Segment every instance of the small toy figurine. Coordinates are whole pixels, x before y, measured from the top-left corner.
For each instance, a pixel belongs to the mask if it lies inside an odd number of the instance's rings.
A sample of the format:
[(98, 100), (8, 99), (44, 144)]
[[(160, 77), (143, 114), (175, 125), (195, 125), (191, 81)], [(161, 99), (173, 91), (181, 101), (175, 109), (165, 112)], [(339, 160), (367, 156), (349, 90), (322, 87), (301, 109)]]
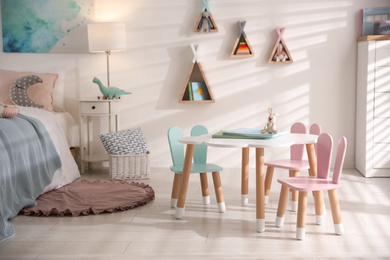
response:
[(282, 44), (280, 43), (278, 47), (276, 53), (275, 51), (274, 59), (275, 61), (280, 62), (280, 61), (285, 62), (287, 60), (288, 56), (286, 52), (285, 52)]
[(202, 15), (202, 18), (199, 24), (199, 28), (200, 32), (204, 32), (208, 33), (210, 32), (212, 28), (212, 24), (210, 19), (209, 16), (209, 12), (205, 11)]
[(18, 107), (5, 105), (1, 102), (0, 103), (0, 118), (10, 118), (14, 116), (18, 115), (19, 111)]
[(280, 133), (278, 132), (280, 131), (276, 130), (276, 126), (275, 124), (276, 118), (278, 115), (277, 113), (273, 113), (272, 108), (269, 108), (268, 110), (269, 114), (268, 121), (264, 128), (264, 129), (261, 130), (262, 135), (263, 134), (267, 133), (271, 134), (275, 134)]
[(115, 87), (104, 87), (100, 80), (99, 79), (95, 77), (93, 80), (93, 83), (96, 83), (99, 87), (100, 90), (104, 97), (105, 97), (108, 99), (118, 98), (122, 95), (131, 94), (131, 92), (127, 92)]

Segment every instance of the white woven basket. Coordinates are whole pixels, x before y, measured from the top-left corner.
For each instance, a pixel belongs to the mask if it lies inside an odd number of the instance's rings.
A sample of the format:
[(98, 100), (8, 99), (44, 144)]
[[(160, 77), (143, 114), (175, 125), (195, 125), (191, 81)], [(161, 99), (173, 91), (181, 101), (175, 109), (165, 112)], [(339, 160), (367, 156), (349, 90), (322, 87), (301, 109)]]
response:
[(136, 155), (109, 155), (109, 175), (110, 179), (124, 180), (125, 179), (148, 179), (150, 172), (150, 153), (146, 154)]

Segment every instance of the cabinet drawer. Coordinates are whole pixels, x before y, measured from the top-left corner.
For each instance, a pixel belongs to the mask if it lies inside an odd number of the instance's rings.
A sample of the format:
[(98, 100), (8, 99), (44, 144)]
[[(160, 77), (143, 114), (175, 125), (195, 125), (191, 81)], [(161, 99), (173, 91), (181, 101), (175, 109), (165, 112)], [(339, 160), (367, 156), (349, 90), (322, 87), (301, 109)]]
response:
[(377, 143), (389, 143), (390, 145), (390, 118), (377, 118), (375, 119), (374, 120), (374, 142)]
[(377, 67), (375, 70), (375, 92), (385, 92), (390, 93), (390, 67)]
[(376, 144), (375, 146), (374, 144), (373, 163), (373, 167), (376, 168), (390, 168), (390, 144)]
[(82, 102), (81, 105), (81, 113), (84, 114), (100, 114), (109, 113), (109, 106), (108, 102)]
[(374, 117), (376, 118), (380, 118), (389, 117), (390, 119), (390, 93), (375, 93)]
[(376, 41), (376, 50), (375, 55), (376, 60), (375, 63), (376, 67), (389, 66), (390, 66), (390, 41), (386, 40), (387, 41)]

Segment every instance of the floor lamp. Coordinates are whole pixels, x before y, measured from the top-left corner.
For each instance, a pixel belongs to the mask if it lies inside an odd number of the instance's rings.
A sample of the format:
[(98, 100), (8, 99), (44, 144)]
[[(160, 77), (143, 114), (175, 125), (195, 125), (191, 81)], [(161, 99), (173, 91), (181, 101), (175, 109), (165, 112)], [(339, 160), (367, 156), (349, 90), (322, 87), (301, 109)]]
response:
[(93, 53), (98, 52), (105, 52), (107, 57), (107, 86), (110, 86), (109, 65), (109, 56), (112, 51), (124, 51), (126, 48), (126, 38), (125, 23), (95, 23), (93, 24), (88, 24), (88, 37), (89, 51)]

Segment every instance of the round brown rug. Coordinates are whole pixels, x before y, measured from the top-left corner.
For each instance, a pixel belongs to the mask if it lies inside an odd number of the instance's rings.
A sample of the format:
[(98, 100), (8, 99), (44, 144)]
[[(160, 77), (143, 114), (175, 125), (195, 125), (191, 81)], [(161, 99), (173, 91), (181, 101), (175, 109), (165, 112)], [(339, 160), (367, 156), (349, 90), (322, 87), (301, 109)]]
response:
[(98, 214), (106, 212), (112, 213), (125, 210), (144, 205), (154, 199), (154, 190), (148, 185), (141, 183), (137, 183), (133, 182), (129, 183), (124, 181), (100, 182), (99, 180), (91, 182), (86, 180), (72, 183), (58, 189), (50, 191), (39, 196), (36, 200), (37, 206), (33, 207), (25, 207), (18, 213), (25, 215), (45, 216), (54, 215), (60, 216), (69, 215), (74, 216), (94, 214)]

